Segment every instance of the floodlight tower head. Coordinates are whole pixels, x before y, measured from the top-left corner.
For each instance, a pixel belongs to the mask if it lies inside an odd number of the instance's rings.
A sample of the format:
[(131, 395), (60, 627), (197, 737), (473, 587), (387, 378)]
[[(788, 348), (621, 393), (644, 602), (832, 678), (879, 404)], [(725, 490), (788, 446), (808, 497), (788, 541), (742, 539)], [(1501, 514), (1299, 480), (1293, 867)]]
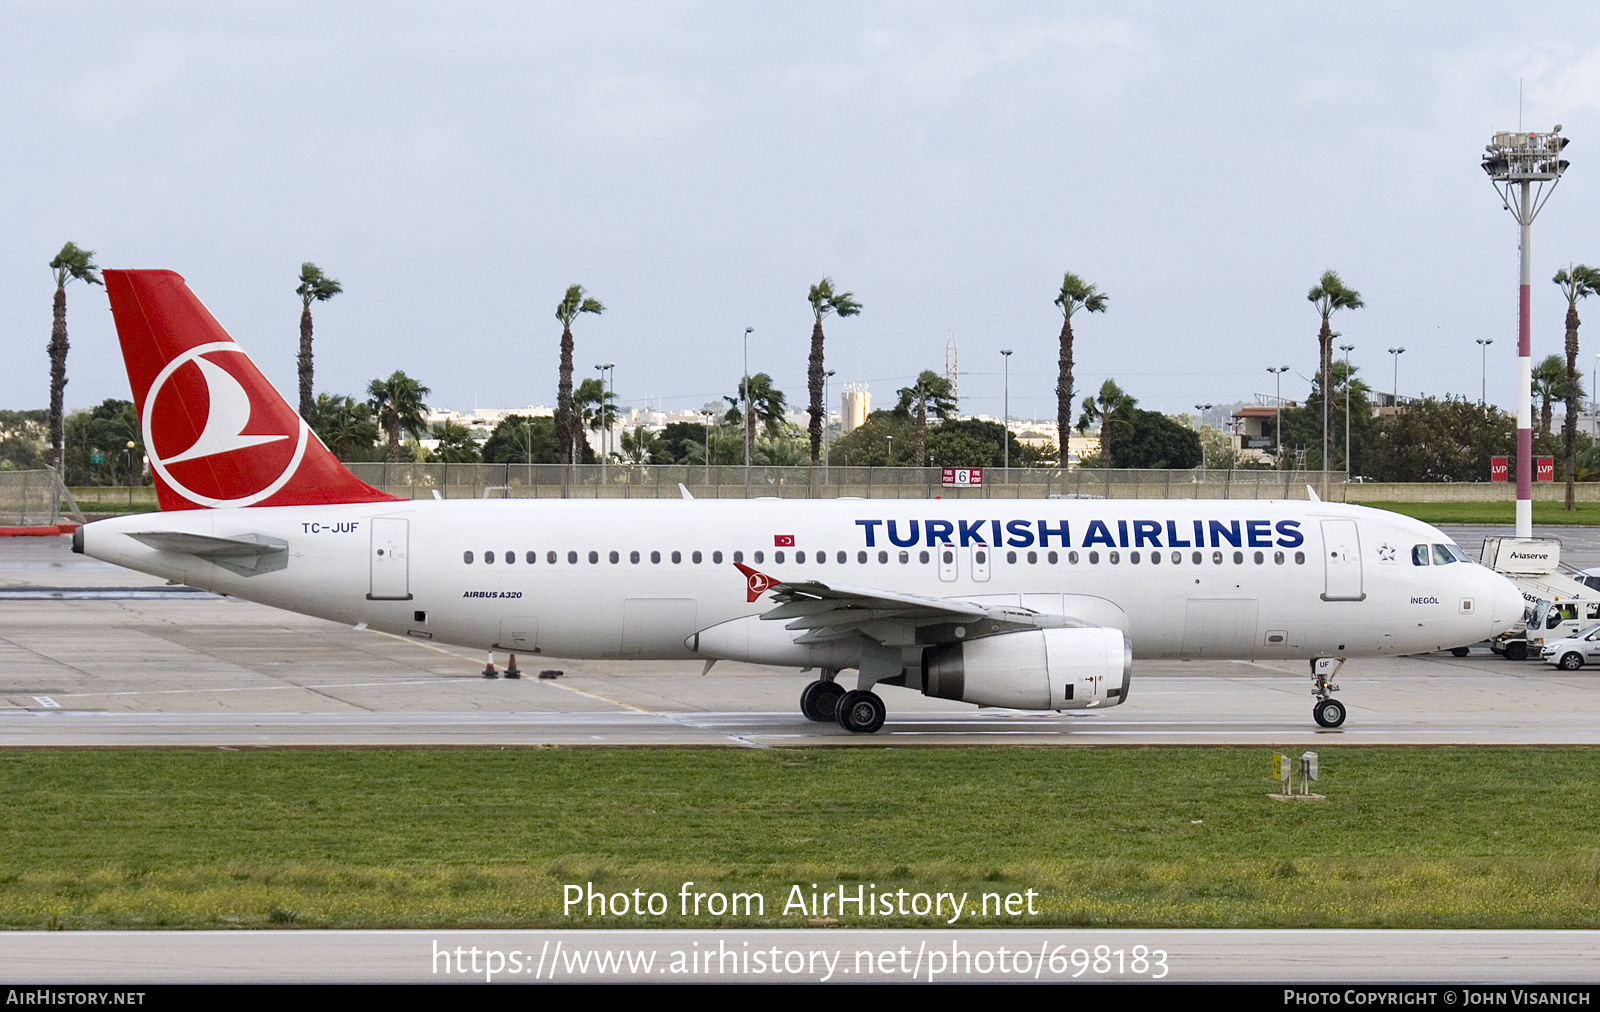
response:
[[(1481, 164), (1508, 209), (1514, 210), (1520, 224), (1530, 224), (1570, 163), (1559, 156), (1571, 139), (1561, 135), (1559, 124), (1549, 133), (1497, 131), (1487, 146)], [(1529, 183), (1538, 186), (1530, 195)]]

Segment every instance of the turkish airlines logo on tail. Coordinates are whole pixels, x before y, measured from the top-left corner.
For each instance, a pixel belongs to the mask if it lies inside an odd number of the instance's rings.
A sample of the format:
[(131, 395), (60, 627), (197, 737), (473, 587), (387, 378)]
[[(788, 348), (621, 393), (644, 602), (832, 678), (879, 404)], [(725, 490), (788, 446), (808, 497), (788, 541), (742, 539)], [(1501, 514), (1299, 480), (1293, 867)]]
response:
[(758, 600), (764, 592), (780, 582), (741, 563), (735, 563), (736, 568), (745, 575), (747, 583), (747, 603), (752, 603)]
[(284, 487), (294, 475), (305, 453), (310, 433), (309, 426), (292, 411), (234, 342), (222, 341), (194, 346), (168, 362), (152, 383), (143, 403), (142, 428), (153, 471), (175, 492), (196, 504), (209, 507), (242, 507), (263, 501)]

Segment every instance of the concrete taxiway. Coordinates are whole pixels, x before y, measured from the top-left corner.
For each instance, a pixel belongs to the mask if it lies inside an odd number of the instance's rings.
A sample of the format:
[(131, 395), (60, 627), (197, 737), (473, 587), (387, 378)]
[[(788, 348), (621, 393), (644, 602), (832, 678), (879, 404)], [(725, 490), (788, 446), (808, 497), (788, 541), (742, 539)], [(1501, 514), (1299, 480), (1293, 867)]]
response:
[[(1600, 668), (1563, 673), (1534, 662), (1508, 662), (1479, 647), (1463, 659), (1444, 654), (1352, 661), (1337, 679), (1351, 716), (1337, 732), (1318, 729), (1310, 719), (1309, 677), (1303, 662), (1137, 662), (1129, 703), (1106, 711), (1051, 714), (975, 708), (887, 687), (888, 723), (877, 736), (859, 736), (806, 720), (798, 713), (798, 692), (811, 675), (727, 662), (702, 675), (699, 662), (599, 662), (525, 658), (522, 680), (482, 678), (482, 654), (367, 631), (177, 588), (71, 553), (66, 538), (11, 538), (0, 543), (0, 747), (683, 746), (718, 747), (1023, 744), (1237, 744), (1287, 746), (1325, 744), (1600, 745)], [(1560, 530), (1573, 565), (1600, 564), (1600, 530)], [(1485, 528), (1450, 532), (1472, 553)], [(540, 669), (561, 671), (559, 679), (537, 678)]]

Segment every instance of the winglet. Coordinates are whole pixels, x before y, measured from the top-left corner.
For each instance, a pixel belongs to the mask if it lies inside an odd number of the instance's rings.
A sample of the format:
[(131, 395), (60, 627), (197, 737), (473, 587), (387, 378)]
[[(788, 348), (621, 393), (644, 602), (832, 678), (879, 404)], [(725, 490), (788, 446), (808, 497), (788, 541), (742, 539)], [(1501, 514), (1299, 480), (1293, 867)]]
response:
[(765, 591), (781, 582), (741, 563), (734, 563), (735, 567), (746, 577), (747, 585), (747, 603), (752, 603), (758, 600)]
[(1321, 503), (1322, 501), (1311, 485), (1306, 485), (1309, 501)]
[(693, 500), (694, 498), (684, 483), (680, 482), (678, 486), (682, 499), (689, 500)]

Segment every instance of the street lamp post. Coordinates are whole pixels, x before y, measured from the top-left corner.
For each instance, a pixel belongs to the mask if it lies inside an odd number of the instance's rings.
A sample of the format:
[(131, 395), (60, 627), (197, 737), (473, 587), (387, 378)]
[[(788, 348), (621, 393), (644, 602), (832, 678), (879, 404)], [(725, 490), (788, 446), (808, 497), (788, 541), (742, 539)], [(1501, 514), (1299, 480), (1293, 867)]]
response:
[[(1003, 410), (1004, 417), (1002, 438), (1004, 450), (1004, 474), (1006, 483), (1009, 484), (1009, 442), (1010, 438), (1009, 425), (1009, 358), (1013, 353), (1013, 349), (1001, 349), (1004, 365)], [(1067, 457), (1067, 448), (1061, 447), (1060, 452), (1061, 461), (1064, 468)]]
[(1392, 347), (1387, 350), (1393, 357), (1394, 365), (1392, 399), (1392, 407), (1398, 412), (1398, 355), (1407, 350), (1403, 347)]
[[(609, 392), (614, 394), (614, 363), (596, 364), (602, 383), (602, 396), (599, 408), (599, 419), (603, 424), (602, 433), (601, 458), (602, 470), (601, 481), (603, 485), (607, 482), (606, 470), (607, 459), (611, 451), (611, 428), (614, 420), (608, 411), (610, 398), (606, 396)], [(608, 375), (611, 381), (608, 387)]]
[[(1200, 422), (1202, 427), (1204, 427), (1204, 413), (1212, 408), (1213, 404), (1196, 404), (1195, 406), (1200, 415)], [(1202, 449), (1202, 470), (1207, 469), (1208, 465), (1206, 458), (1205, 445), (1203, 437), (1201, 441)]]
[(752, 449), (750, 438), (751, 420), (750, 415), (751, 409), (749, 393), (748, 338), (754, 327), (747, 326), (744, 331), (743, 345), (744, 349), (743, 383), (741, 394), (744, 401), (744, 462), (746, 499), (750, 497), (750, 487), (751, 475), (750, 470)]
[(1481, 163), (1507, 210), (1513, 212), (1520, 226), (1520, 276), (1518, 342), (1516, 535), (1521, 538), (1532, 537), (1531, 277), (1531, 225), (1569, 164), (1559, 156), (1570, 140), (1560, 135), (1560, 123), (1550, 133), (1498, 131), (1494, 134)]
[(829, 483), (829, 434), (830, 396), (830, 378), (836, 374), (836, 370), (826, 370), (824, 374), (824, 398), (823, 431), (824, 485)]
[(707, 411), (703, 411), (702, 413), (705, 418), (705, 460), (707, 471), (707, 484), (711, 485), (711, 467), (712, 463), (711, 454), (711, 423), (713, 416), (713, 412)]
[(1349, 361), (1349, 352), (1354, 349), (1354, 344), (1339, 344), (1339, 349), (1345, 352), (1345, 358), (1346, 372), (1344, 380), (1345, 390), (1345, 414), (1346, 418), (1345, 447), (1345, 467), (1347, 484), (1353, 473), (1353, 469), (1351, 445), (1351, 423), (1350, 402), (1351, 384), (1352, 378)]
[(1493, 339), (1485, 338), (1480, 338), (1475, 341), (1480, 345), (1481, 357), (1481, 379), (1480, 406), (1486, 406), (1486, 354), (1487, 346), (1493, 343)]
[(1281, 375), (1290, 369), (1288, 365), (1280, 367), (1268, 367), (1267, 371), (1275, 375), (1276, 386), (1275, 401), (1274, 439), (1275, 451), (1275, 461), (1281, 470)]

